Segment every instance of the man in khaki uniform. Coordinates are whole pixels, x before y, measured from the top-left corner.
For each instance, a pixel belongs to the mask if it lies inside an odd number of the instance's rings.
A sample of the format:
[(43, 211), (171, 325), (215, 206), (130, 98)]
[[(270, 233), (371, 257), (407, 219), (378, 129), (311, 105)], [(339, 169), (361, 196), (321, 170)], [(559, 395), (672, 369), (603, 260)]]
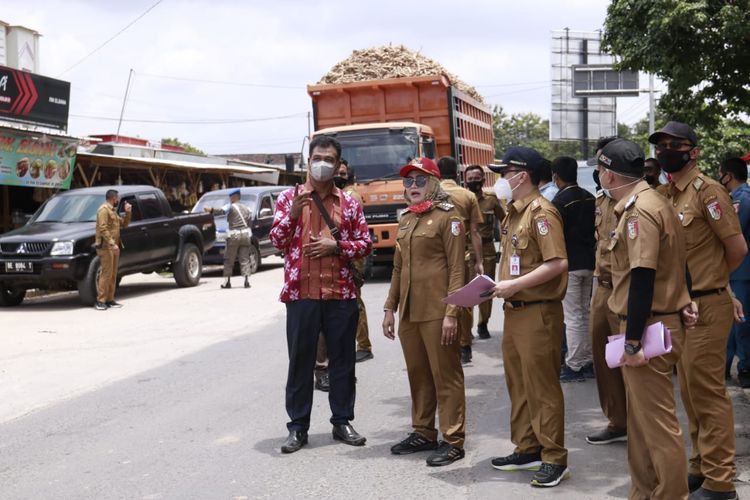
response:
[(567, 465), (567, 451), (564, 446), (564, 401), (559, 379), (560, 355), (563, 331), (563, 316), (562, 301), (567, 287), (567, 257), (561, 217), (553, 205), (541, 195), (537, 187), (543, 159), (535, 149), (511, 146), (505, 154), (500, 167), (489, 167), (503, 174), (511, 185), (513, 200), (508, 206), (508, 212), (502, 224), (501, 259), (494, 296), (504, 299), (505, 320), (502, 347), (506, 382), (511, 401), (511, 440), (517, 446), (511, 455), (494, 458), (491, 465), (498, 470), (536, 470), (531, 485), (550, 488), (569, 476)]
[[(467, 240), (465, 260), (466, 264), (464, 284), (468, 283), (478, 274), (483, 274), (482, 260), (475, 257), (482, 254), (482, 243), (478, 228), (483, 221), (482, 213), (475, 195), (466, 189), (459, 186), (456, 182), (458, 171), (458, 166), (456, 160), (448, 155), (439, 159), (437, 163), (440, 170), (442, 188), (450, 197), (458, 212), (464, 219), (465, 227), (468, 228), (469, 239)], [(459, 333), (461, 348), (461, 359), (464, 364), (469, 363), (472, 358), (472, 336), (473, 317), (472, 310), (467, 308), (460, 308), (458, 317)], [(474, 262), (473, 269), (469, 268), (469, 262)]]
[(724, 375), (727, 340), (733, 317), (738, 318), (741, 305), (734, 306), (729, 288), (729, 273), (738, 267), (748, 250), (730, 196), (718, 182), (700, 173), (695, 163), (699, 153), (697, 137), (691, 127), (681, 122), (668, 122), (662, 129), (649, 137), (649, 141), (656, 145), (657, 157), (663, 170), (672, 175), (668, 197), (682, 224), (686, 240), (688, 268), (692, 280), (691, 297), (698, 303), (699, 319), (695, 328), (689, 332), (683, 354), (678, 367), (682, 397), (688, 417), (692, 448), (688, 472), (692, 498), (737, 498), (733, 481), (735, 474), (735, 439), (732, 403), (726, 389)]
[[(495, 276), (497, 260), (497, 253), (494, 242), (498, 223), (504, 219), (505, 212), (499, 200), (494, 192), (485, 192), (483, 188), (485, 177), (483, 168), (478, 165), (471, 165), (464, 171), (467, 189), (476, 195), (484, 221), (477, 227), (480, 235), (482, 244), (482, 265), (484, 274), (494, 280)], [(485, 301), (478, 305), (480, 315), (477, 327), (478, 338), (486, 339), (490, 337), (487, 325), (491, 315), (492, 301)], [(473, 258), (468, 264), (468, 269), (472, 269), (476, 266)]]
[(123, 218), (116, 212), (119, 201), (119, 195), (117, 191), (110, 189), (105, 194), (106, 201), (98, 208), (96, 215), (95, 246), (100, 262), (100, 273), (97, 283), (97, 297), (95, 305), (96, 310), (105, 310), (111, 307), (117, 308), (122, 306), (114, 300), (120, 251), (122, 247), (120, 236), (120, 229), (127, 227), (130, 221), (132, 208), (130, 204), (126, 202), (124, 208), (126, 214)]
[(644, 176), (644, 180), (661, 195), (666, 196), (669, 190), (669, 184), (661, 184), (660, 180), (661, 168), (656, 158), (647, 158), (645, 161)]
[[(620, 368), (611, 369), (606, 365), (605, 351), (609, 336), (619, 334), (619, 321), (616, 315), (609, 310), (608, 301), (612, 292), (612, 266), (609, 245), (616, 226), (617, 219), (614, 214), (615, 201), (602, 190), (596, 196), (595, 207), (596, 266), (594, 273), (595, 283), (591, 302), (589, 328), (592, 341), (592, 354), (600, 405), (609, 422), (607, 427), (586, 437), (586, 441), (590, 444), (598, 445), (627, 440), (627, 414), (625, 388)], [(604, 147), (617, 137), (608, 137), (598, 140), (594, 163)]]
[[(685, 474), (686, 460), (681, 428), (677, 419), (673, 392), (672, 373), (686, 341), (681, 312), (685, 308), (685, 319), (693, 319), (685, 272), (686, 254), (683, 235), (678, 221), (665, 198), (659, 195), (642, 179), (644, 164), (643, 153), (634, 142), (618, 139), (605, 145), (598, 157), (600, 183), (616, 201), (615, 212), (618, 223), (608, 247), (611, 251), (613, 291), (609, 301), (610, 309), (620, 317), (620, 331), (625, 333), (624, 351), (621, 355), (622, 370), (627, 396), (628, 459), (631, 477), (629, 499), (686, 499), (688, 492)], [(647, 360), (641, 348), (641, 342), (645, 326), (662, 321), (671, 331), (672, 351), (666, 355)]]

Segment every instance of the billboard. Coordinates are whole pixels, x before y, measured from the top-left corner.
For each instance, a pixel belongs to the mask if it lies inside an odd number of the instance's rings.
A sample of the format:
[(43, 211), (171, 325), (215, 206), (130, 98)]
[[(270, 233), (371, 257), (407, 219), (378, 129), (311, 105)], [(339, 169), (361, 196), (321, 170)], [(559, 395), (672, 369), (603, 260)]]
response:
[(45, 126), (62, 130), (66, 130), (68, 121), (70, 92), (70, 83), (6, 67), (0, 65), (0, 120), (12, 121)]
[(608, 96), (617, 97), (637, 97), (639, 93), (639, 74), (635, 71), (616, 71), (611, 64), (586, 64), (586, 65), (573, 65), (573, 97), (582, 97)]
[(27, 133), (8, 129), (0, 129), (0, 185), (39, 187), (62, 189), (69, 189), (73, 174), (75, 163), (78, 141), (70, 138)]
[[(612, 97), (587, 97), (574, 95), (574, 66), (583, 65), (606, 65), (611, 67), (613, 61), (611, 55), (601, 52), (600, 45), (601, 34), (597, 32), (579, 32), (567, 30), (552, 31), (551, 50), (551, 67), (552, 73), (550, 127), (550, 140), (577, 140), (582, 141), (595, 140), (600, 137), (616, 135), (616, 99)], [(580, 72), (582, 76), (588, 73)]]

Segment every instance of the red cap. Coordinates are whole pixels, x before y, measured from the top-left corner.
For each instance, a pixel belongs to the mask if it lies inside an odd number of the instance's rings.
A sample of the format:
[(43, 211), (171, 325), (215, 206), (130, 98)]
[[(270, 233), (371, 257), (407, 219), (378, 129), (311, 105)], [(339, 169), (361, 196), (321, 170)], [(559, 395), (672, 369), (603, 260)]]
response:
[(400, 176), (405, 177), (413, 170), (418, 170), (428, 175), (440, 178), (440, 172), (435, 162), (428, 158), (424, 157), (422, 158), (417, 158), (413, 160), (408, 164), (404, 166), (400, 169)]

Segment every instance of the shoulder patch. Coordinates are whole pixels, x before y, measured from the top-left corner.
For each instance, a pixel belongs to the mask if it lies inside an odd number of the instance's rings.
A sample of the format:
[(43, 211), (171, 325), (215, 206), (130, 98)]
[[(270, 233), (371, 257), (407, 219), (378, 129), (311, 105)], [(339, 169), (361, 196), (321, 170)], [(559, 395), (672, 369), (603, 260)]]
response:
[(441, 209), (441, 210), (448, 211), (454, 208), (454, 205), (448, 202), (441, 202), (437, 204), (437, 207)]
[(457, 221), (453, 220), (452, 222), (451, 220), (451, 234), (454, 236), (458, 236), (462, 234), (463, 230), (463, 224), (461, 221)]
[(692, 185), (693, 187), (696, 191), (700, 191), (703, 186), (705, 183), (704, 179), (700, 176), (699, 176), (693, 181)]
[(628, 209), (634, 205), (637, 199), (637, 194), (634, 194), (628, 199), (624, 208), (627, 210)]
[(630, 217), (627, 221), (627, 231), (628, 237), (632, 240), (638, 238), (638, 221), (637, 217)]
[[(706, 208), (708, 212), (712, 219), (716, 220), (720, 220), (722, 216), (722, 210), (719, 201), (715, 199), (706, 204)], [(735, 211), (739, 210), (735, 207)]]
[(542, 236), (546, 236), (549, 232), (549, 224), (546, 217), (541, 217), (536, 219), (536, 224), (538, 233)]

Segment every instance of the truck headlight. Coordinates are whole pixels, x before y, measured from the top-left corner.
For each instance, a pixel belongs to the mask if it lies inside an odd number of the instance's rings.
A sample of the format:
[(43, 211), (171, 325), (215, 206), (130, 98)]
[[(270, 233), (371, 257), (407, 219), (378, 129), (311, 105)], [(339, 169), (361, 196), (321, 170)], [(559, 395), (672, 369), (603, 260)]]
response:
[(74, 244), (72, 241), (59, 241), (54, 243), (50, 252), (50, 255), (54, 256), (73, 255)]
[(227, 236), (226, 232), (216, 232), (216, 241), (219, 242), (225, 242), (227, 237)]

